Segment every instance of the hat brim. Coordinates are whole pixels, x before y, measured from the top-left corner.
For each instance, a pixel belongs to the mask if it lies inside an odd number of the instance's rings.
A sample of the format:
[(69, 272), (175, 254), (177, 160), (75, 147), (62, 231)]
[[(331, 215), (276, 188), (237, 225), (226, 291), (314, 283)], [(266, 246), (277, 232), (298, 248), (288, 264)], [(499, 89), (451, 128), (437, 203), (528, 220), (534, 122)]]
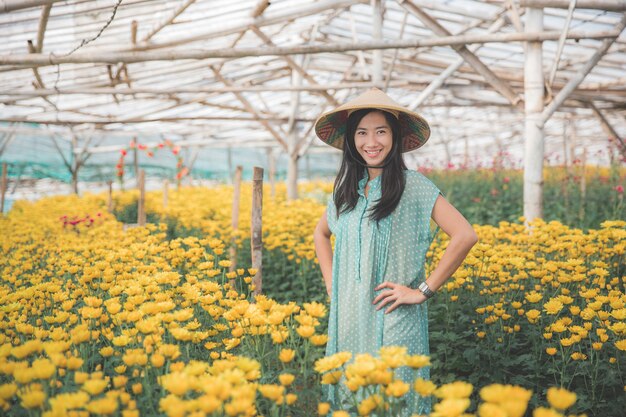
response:
[(392, 110), (398, 113), (398, 120), (400, 124), (400, 132), (402, 139), (402, 152), (408, 152), (417, 149), (425, 144), (430, 136), (430, 128), (425, 119), (418, 114), (399, 106), (369, 104), (357, 105), (351, 105), (348, 103), (333, 110), (323, 114), (318, 118), (315, 124), (315, 131), (317, 136), (325, 143), (338, 149), (343, 149), (348, 117), (352, 110), (368, 108), (373, 108), (383, 110)]

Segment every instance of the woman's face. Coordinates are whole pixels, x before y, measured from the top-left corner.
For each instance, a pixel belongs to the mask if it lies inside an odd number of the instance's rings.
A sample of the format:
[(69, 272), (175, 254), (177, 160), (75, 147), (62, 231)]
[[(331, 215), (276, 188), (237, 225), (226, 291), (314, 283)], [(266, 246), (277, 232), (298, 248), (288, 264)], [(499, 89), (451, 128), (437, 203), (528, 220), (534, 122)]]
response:
[(381, 111), (372, 111), (362, 118), (356, 129), (354, 141), (357, 150), (367, 165), (376, 166), (381, 165), (391, 150), (393, 145), (392, 130)]

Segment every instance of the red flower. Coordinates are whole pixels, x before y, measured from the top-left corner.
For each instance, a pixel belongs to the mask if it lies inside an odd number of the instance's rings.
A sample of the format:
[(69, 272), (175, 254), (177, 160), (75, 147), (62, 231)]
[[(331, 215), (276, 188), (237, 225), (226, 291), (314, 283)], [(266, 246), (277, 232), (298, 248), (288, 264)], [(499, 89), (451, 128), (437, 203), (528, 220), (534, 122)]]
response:
[(153, 157), (154, 155), (155, 154), (151, 151), (149, 151), (148, 153), (147, 151), (147, 156), (149, 157)]
[(624, 187), (621, 185), (616, 185), (614, 189), (620, 194), (622, 194), (624, 191)]
[(503, 180), (504, 183), (508, 183), (510, 182), (510, 178), (507, 176), (508, 177), (504, 177)]
[(127, 155), (127, 151), (126, 149), (122, 149), (120, 152), (122, 156), (126, 156)]
[(158, 146), (159, 149), (163, 149), (165, 145), (163, 143), (159, 143)]

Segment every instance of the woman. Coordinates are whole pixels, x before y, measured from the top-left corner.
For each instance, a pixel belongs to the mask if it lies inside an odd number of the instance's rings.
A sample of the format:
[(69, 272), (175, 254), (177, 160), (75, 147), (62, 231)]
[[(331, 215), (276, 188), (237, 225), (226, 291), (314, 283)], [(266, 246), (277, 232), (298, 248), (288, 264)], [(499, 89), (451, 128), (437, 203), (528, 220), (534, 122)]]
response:
[[(407, 170), (401, 154), (418, 148), (426, 142), (431, 132), (427, 123), (421, 116), (399, 105), (379, 89), (372, 89), (353, 100), (321, 116), (315, 124), (316, 133), (323, 142), (343, 150), (343, 159), (335, 183), (333, 195), (314, 232), (316, 253), (331, 302), (329, 321), (329, 338), (325, 354), (330, 355), (342, 351), (377, 354), (381, 346), (406, 345), (409, 354), (429, 355), (427, 309), (425, 301), (435, 293), (460, 265), (477, 240), (477, 236), (470, 224), (441, 194), (438, 188), (419, 172)], [(450, 236), (450, 241), (438, 265), (426, 279), (424, 275), (425, 255), (439, 226)], [(408, 393), (409, 399), (405, 415), (430, 413), (430, 402)], [(342, 408), (349, 393), (343, 388), (337, 387), (329, 391), (329, 401)], [(396, 377), (412, 383), (413, 371), (405, 367), (396, 370)], [(429, 379), (429, 367), (419, 369), (419, 377)], [(438, 224), (434, 234), (430, 230), (430, 217)], [(336, 237), (334, 254), (330, 242), (331, 233)]]

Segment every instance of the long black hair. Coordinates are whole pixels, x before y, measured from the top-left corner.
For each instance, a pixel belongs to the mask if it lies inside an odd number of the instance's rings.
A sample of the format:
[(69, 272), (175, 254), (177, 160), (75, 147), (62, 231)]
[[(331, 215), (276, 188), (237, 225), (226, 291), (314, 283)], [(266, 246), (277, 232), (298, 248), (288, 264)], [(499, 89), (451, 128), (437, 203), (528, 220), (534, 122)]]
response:
[(407, 168), (402, 157), (402, 142), (400, 125), (394, 114), (374, 108), (367, 108), (354, 111), (348, 118), (343, 147), (343, 156), (340, 168), (334, 183), (334, 202), (337, 209), (337, 215), (344, 212), (348, 212), (354, 209), (358, 200), (358, 184), (361, 178), (367, 174), (367, 164), (358, 152), (354, 142), (356, 130), (363, 117), (373, 111), (380, 111), (385, 117), (392, 131), (392, 148), (380, 167), (383, 169), (381, 181), (381, 197), (372, 208), (370, 214), (370, 220), (379, 221), (393, 212), (399, 203), (405, 187), (405, 177), (404, 172)]

